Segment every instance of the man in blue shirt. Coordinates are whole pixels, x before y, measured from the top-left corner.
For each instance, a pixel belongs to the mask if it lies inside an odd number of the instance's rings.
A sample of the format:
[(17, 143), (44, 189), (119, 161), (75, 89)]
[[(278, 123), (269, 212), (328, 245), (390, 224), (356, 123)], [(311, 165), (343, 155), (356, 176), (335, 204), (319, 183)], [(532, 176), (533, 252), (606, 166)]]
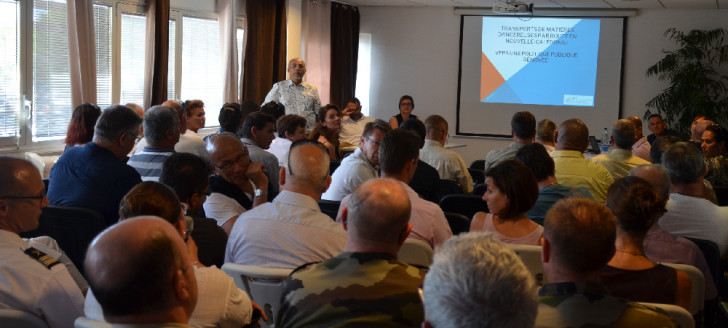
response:
[(52, 205), (83, 207), (100, 212), (105, 218), (108, 226), (118, 221), (118, 212), (120, 199), (135, 185), (142, 181), (138, 172), (131, 167), (125, 164), (126, 155), (131, 151), (137, 137), (138, 130), (142, 120), (132, 109), (121, 105), (112, 105), (104, 111), (97, 121), (92, 141), (83, 147), (74, 147), (66, 151), (52, 168), (47, 196)]

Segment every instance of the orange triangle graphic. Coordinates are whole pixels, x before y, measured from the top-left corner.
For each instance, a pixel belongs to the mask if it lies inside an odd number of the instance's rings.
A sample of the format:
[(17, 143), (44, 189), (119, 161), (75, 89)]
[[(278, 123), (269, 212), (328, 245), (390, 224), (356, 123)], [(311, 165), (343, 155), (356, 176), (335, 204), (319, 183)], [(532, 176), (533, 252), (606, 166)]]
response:
[(481, 102), (489, 95), (499, 87), (506, 81), (482, 51), (481, 53), (481, 75), (480, 100)]

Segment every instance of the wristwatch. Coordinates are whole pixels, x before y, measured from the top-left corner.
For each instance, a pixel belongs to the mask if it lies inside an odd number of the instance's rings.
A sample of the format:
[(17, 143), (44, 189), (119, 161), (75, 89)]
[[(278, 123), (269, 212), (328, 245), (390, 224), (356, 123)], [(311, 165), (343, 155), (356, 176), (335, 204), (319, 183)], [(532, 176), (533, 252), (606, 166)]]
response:
[(257, 197), (263, 196), (267, 196), (268, 194), (267, 190), (257, 189), (255, 189), (254, 192), (254, 196)]

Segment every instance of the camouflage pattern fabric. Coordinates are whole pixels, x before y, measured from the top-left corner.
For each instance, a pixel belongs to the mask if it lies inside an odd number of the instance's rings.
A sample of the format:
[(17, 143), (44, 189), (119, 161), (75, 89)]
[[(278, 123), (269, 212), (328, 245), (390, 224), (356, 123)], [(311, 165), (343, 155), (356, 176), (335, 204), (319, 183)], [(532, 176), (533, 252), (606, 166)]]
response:
[(600, 284), (592, 283), (575, 283), (568, 282), (547, 284), (541, 287), (539, 291), (539, 302), (538, 313), (535, 327), (679, 327), (669, 316), (659, 309), (628, 301), (624, 299), (610, 296), (606, 288)]
[(342, 327), (346, 326), (377, 327), (419, 327), (424, 319), (423, 307), (417, 291), (422, 285), (426, 270), (403, 263), (388, 255), (379, 253), (361, 253), (343, 252), (333, 258), (295, 271), (287, 278), (282, 296), (282, 303), (276, 319), (276, 327)]

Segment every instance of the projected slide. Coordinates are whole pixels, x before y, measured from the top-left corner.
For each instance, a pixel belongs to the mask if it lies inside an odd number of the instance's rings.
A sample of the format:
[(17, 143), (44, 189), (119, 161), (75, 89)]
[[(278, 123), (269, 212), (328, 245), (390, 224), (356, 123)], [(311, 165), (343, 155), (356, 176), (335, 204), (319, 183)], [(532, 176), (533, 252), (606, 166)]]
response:
[(480, 102), (564, 106), (580, 106), (593, 107), (596, 84), (600, 23), (599, 19), (543, 18), (533, 18), (526, 20), (515, 19), (508, 17), (482, 17), (482, 42), (480, 84)]

